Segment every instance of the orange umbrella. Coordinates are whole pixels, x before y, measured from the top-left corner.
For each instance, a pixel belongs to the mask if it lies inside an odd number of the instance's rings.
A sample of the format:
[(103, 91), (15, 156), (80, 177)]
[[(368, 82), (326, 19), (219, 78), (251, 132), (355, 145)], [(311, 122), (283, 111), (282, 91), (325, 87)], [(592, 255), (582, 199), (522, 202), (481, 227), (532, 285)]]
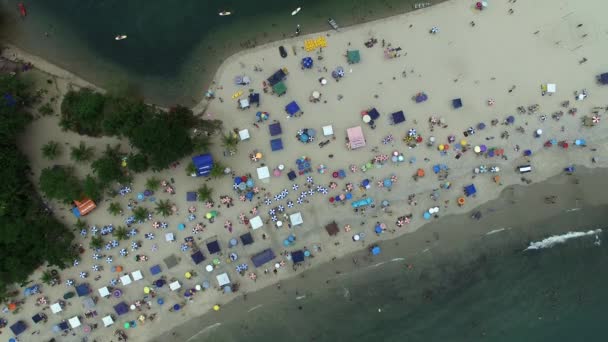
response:
[(122, 272), (123, 270), (122, 266), (116, 266), (116, 272)]
[(419, 168), (417, 171), (417, 176), (420, 177), (424, 177), (425, 173), (423, 169)]
[(10, 311), (14, 311), (17, 307), (18, 306), (14, 303), (10, 303), (8, 306), (8, 307)]

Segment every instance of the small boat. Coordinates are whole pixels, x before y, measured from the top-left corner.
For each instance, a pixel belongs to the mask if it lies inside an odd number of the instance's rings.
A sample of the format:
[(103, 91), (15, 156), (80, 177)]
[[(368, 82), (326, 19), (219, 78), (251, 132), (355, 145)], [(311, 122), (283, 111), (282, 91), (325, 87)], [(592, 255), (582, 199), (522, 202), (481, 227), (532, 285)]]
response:
[(333, 18), (329, 18), (328, 20), (328, 24), (335, 30), (338, 31), (339, 29), (339, 27), (335, 20)]
[(219, 12), (219, 16), (228, 16), (232, 14), (230, 11), (221, 11), (223, 12)]
[(117, 35), (115, 38), (116, 42), (117, 41), (123, 40), (127, 38), (127, 35)]
[(292, 11), (291, 15), (294, 16), (300, 12), (301, 8), (302, 7), (299, 7), (297, 8), (293, 11)]
[(18, 4), (18, 8), (20, 12), (21, 17), (26, 17), (27, 15), (27, 11), (25, 5), (21, 2), (19, 3)]
[(425, 8), (431, 6), (431, 3), (427, 2), (428, 3), (417, 3), (413, 5), (413, 8), (416, 9), (420, 9)]

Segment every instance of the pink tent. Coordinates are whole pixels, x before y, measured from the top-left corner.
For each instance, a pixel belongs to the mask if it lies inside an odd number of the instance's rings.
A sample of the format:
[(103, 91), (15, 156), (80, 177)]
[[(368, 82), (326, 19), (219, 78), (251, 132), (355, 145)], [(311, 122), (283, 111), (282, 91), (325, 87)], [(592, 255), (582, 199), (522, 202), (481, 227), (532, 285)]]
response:
[(355, 126), (357, 127), (348, 128), (347, 131), (348, 139), (350, 144), (350, 148), (355, 149), (366, 146), (366, 143), (361, 126)]

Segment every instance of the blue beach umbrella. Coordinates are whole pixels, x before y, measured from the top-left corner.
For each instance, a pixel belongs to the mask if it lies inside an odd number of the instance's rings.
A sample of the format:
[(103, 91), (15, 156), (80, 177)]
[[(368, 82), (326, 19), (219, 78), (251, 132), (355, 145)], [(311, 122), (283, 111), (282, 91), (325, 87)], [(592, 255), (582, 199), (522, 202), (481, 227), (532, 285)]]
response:
[(311, 254), (309, 250), (305, 250), (304, 253), (305, 257), (310, 257)]
[(382, 229), (378, 224), (375, 228), (375, 233), (380, 234), (384, 231)]
[(389, 179), (385, 179), (383, 182), (384, 187), (389, 188), (392, 186), (392, 181)]
[(374, 246), (371, 251), (372, 253), (372, 255), (379, 255), (381, 252), (381, 250), (379, 246)]
[(429, 220), (431, 218), (431, 214), (427, 211), (428, 212), (424, 212), (423, 217), (425, 220)]
[(237, 186), (238, 185), (242, 183), (242, 179), (239, 177), (235, 177), (234, 182)]
[(308, 69), (312, 68), (313, 64), (313, 59), (310, 57), (304, 57), (301, 62), (302, 66), (303, 67), (307, 69)]
[(178, 225), (178, 230), (180, 230), (180, 231), (185, 229), (185, 224), (181, 223)]
[(179, 304), (175, 304), (173, 307), (173, 308), (175, 311), (179, 311), (181, 308)]
[(137, 194), (137, 199), (141, 201), (142, 200), (144, 199), (144, 194), (140, 192), (140, 193)]
[(254, 181), (252, 179), (248, 179), (246, 183), (246, 186), (250, 188), (254, 186)]
[(286, 239), (283, 241), (283, 245), (286, 247), (290, 245), (290, 243), (288, 239)]
[(164, 302), (163, 298), (158, 298), (157, 301), (158, 304), (160, 305), (164, 304)]

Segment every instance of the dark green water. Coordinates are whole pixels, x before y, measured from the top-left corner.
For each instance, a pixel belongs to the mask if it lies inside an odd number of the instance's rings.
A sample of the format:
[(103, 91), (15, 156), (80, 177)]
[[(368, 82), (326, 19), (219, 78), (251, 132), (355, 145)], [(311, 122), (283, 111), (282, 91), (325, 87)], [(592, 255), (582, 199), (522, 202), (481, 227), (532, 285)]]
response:
[[(353, 0), (266, 0), (262, 1), (236, 0), (121, 0), (34, 0), (24, 1), (29, 15), (23, 20), (18, 18), (17, 0), (5, 0), (1, 2), (12, 17), (11, 25), (14, 29), (8, 39), (27, 51), (41, 56), (103, 87), (111, 88), (128, 83), (136, 87), (148, 100), (165, 105), (178, 102), (191, 106), (202, 97), (222, 60), (240, 50), (291, 36), (297, 24), (302, 24), (302, 35), (328, 29), (327, 18), (332, 16), (343, 26), (371, 20), (411, 10), (415, 0), (389, 0), (375, 1)], [(118, 42), (113, 39), (118, 34), (128, 35), (128, 39)], [(234, 15), (222, 17), (217, 14), (225, 9)], [(298, 16), (290, 16), (296, 7), (303, 7)]]

